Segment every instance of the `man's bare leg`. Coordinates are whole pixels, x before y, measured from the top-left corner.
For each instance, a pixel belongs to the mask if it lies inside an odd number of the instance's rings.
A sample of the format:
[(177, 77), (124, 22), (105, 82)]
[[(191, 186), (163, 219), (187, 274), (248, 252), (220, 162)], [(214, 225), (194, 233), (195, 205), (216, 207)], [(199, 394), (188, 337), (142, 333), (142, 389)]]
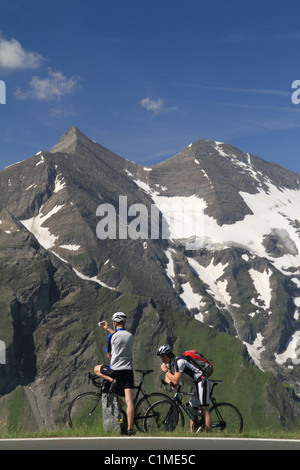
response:
[(100, 370), (102, 366), (102, 364), (97, 366), (94, 369), (95, 374), (100, 377), (110, 382), (114, 381), (113, 380), (112, 378), (101, 373)]
[(202, 408), (201, 406), (201, 411), (204, 416), (205, 420), (206, 430), (206, 432), (211, 432), (212, 430), (212, 423), (211, 416), (209, 411), (209, 407), (207, 406), (203, 406)]
[(126, 410), (127, 416), (127, 418), (128, 430), (132, 430), (132, 428), (134, 417), (134, 409), (133, 390), (131, 389), (125, 389), (125, 399), (127, 407), (127, 412)]

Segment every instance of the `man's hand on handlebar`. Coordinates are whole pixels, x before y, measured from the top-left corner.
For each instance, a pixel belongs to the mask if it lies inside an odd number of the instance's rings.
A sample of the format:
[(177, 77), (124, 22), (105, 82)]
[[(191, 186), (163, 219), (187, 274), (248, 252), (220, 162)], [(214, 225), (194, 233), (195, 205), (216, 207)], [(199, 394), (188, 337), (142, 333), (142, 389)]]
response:
[(180, 387), (180, 384), (175, 385), (171, 382), (167, 382), (162, 379), (161, 381), (162, 385), (166, 386), (170, 385), (171, 390), (175, 390), (179, 391)]

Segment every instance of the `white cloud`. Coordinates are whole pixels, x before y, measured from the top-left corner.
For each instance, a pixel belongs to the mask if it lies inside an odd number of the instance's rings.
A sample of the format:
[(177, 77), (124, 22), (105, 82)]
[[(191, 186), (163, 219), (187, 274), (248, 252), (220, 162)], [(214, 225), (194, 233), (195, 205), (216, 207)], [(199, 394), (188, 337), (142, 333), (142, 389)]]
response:
[(49, 101), (55, 100), (59, 99), (65, 95), (73, 92), (78, 85), (79, 77), (74, 76), (69, 79), (61, 72), (54, 72), (50, 69), (48, 69), (48, 76), (45, 78), (41, 78), (37, 76), (32, 77), (30, 83), (30, 87), (27, 91), (23, 92), (19, 86), (14, 94), (18, 99), (24, 100), (29, 98), (33, 99)]
[(32, 51), (26, 51), (22, 46), (19, 41), (13, 38), (9, 40), (4, 39), (0, 34), (0, 67), (12, 70), (19, 69), (34, 69), (40, 66), (41, 62), (45, 59), (41, 55), (36, 52)]
[(162, 109), (164, 104), (162, 99), (159, 98), (158, 100), (152, 100), (148, 97), (141, 100), (141, 106), (147, 110), (156, 113), (160, 112)]
[(142, 99), (140, 103), (142, 107), (148, 111), (152, 112), (154, 114), (160, 114), (158, 113), (173, 111), (177, 109), (178, 108), (174, 106), (170, 107), (166, 107), (163, 99), (159, 98), (156, 100), (152, 100), (148, 97)]

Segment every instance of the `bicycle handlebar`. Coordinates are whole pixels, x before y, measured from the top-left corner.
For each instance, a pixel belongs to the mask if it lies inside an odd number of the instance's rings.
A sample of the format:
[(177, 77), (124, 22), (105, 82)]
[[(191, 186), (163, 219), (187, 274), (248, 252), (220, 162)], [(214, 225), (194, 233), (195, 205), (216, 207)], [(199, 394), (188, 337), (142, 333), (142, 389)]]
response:
[[(103, 378), (89, 372), (86, 374), (88, 377), (88, 382), (92, 381), (93, 385), (97, 387), (101, 387), (104, 379)], [(143, 376), (145, 376), (153, 372), (153, 370), (143, 370), (135, 369), (135, 372), (138, 372), (143, 374)]]
[(98, 388), (102, 386), (102, 382), (99, 382), (99, 380), (100, 380), (104, 381), (103, 380), (102, 378), (96, 375), (94, 375), (89, 372), (86, 374), (88, 377), (88, 382), (92, 381), (93, 385)]
[[(165, 382), (162, 378), (161, 382), (162, 386), (163, 386), (168, 390), (166, 391), (172, 392), (177, 391), (175, 392), (180, 393), (184, 395), (189, 395), (192, 393), (185, 392), (181, 392), (181, 385), (179, 384), (175, 385), (171, 382), (169, 383)], [(211, 390), (211, 394), (216, 385), (221, 383), (224, 381), (220, 380), (210, 380), (210, 381), (213, 385)], [(168, 388), (167, 386), (169, 385), (170, 387)]]

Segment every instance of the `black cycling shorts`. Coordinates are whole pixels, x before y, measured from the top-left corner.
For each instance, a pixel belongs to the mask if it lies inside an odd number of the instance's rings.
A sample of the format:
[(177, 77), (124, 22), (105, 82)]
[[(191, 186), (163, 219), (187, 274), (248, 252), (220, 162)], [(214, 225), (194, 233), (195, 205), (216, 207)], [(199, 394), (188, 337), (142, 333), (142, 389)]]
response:
[(134, 388), (134, 377), (133, 370), (113, 370), (107, 365), (102, 365), (100, 369), (100, 372), (104, 375), (106, 375), (112, 378), (117, 380), (117, 383), (120, 388), (125, 389), (130, 389)]

